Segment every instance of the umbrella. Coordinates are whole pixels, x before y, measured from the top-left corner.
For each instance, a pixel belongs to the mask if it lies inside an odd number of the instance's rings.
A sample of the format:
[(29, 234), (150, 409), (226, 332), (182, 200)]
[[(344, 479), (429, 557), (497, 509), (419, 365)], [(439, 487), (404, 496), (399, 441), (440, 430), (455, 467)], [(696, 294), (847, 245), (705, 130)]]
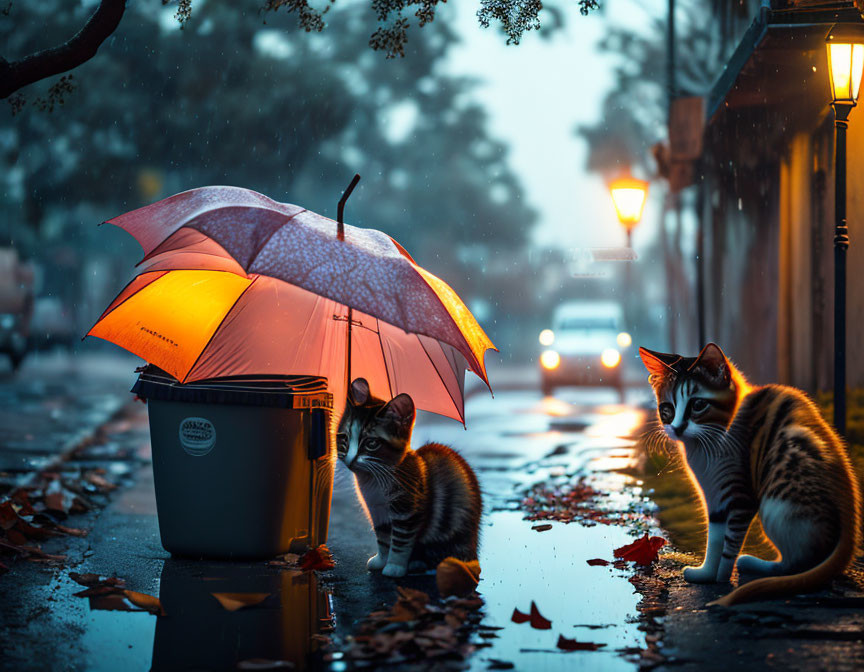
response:
[[(250, 375), (320, 375), (343, 387), (333, 390), (344, 396), (351, 378), (364, 376), (375, 395), (388, 398), (403, 392), (411, 395), (417, 407), (464, 421), (464, 371), (469, 368), (488, 385), (484, 362), (485, 351), (495, 348), (463, 302), (446, 283), (419, 266), (397, 242), (382, 232), (342, 224), (294, 205), (279, 203), (253, 191), (234, 187), (207, 187), (187, 191), (108, 221), (131, 233), (145, 250), (140, 272), (108, 307), (88, 334), (113, 342), (167, 371), (181, 382)], [(340, 202), (340, 213), (357, 177)]]

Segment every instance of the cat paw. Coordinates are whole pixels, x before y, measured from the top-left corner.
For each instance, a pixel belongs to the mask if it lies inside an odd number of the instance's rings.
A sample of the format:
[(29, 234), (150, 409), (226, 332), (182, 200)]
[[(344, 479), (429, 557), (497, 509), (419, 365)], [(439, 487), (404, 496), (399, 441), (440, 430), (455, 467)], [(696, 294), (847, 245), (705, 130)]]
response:
[(395, 578), (404, 577), (407, 572), (407, 567), (403, 565), (399, 565), (394, 563), (388, 563), (384, 568), (382, 574), (388, 577)]
[(757, 577), (770, 576), (780, 573), (780, 563), (760, 559), (751, 555), (743, 555), (738, 558), (737, 567), (740, 574), (748, 575)]
[(387, 563), (387, 559), (379, 553), (371, 557), (367, 562), (367, 570), (373, 571), (377, 571), (381, 570), (385, 567)]
[(683, 578), (689, 583), (706, 584), (708, 583), (716, 583), (716, 572), (704, 567), (685, 567), (683, 571)]

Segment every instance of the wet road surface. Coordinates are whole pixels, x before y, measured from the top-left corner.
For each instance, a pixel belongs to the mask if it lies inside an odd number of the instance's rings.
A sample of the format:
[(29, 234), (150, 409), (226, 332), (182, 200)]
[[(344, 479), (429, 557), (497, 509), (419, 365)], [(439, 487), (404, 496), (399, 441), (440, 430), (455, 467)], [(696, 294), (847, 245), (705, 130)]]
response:
[[(506, 661), (519, 670), (728, 669), (730, 664), (785, 669), (858, 670), (864, 661), (862, 595), (851, 593), (754, 606), (719, 615), (703, 607), (724, 588), (687, 586), (680, 580), (680, 563), (669, 554), (653, 569), (639, 575), (632, 567), (588, 566), (589, 558), (612, 560), (613, 549), (633, 541), (633, 534), (653, 531), (653, 507), (636, 478), (622, 474), (635, 457), (633, 436), (643, 419), (644, 391), (630, 391), (626, 404), (619, 404), (615, 392), (603, 390), (563, 390), (549, 399), (530, 389), (509, 389), (495, 395), (473, 394), (467, 404), (468, 431), (448, 419), (421, 413), (415, 431), (414, 446), (430, 441), (445, 442), (461, 451), (478, 473), (485, 500), (481, 555), (484, 636), (471, 639), (479, 646), (466, 662), (471, 670), (486, 670), (493, 660)], [(118, 373), (92, 385), (87, 417), (108, 419), (90, 441), (85, 441), (61, 469), (104, 468), (108, 479), (122, 486), (107, 498), (105, 508), (75, 517), (75, 526), (90, 529), (88, 536), (51, 538), (41, 544), (45, 550), (65, 553), (68, 559), (56, 566), (19, 561), (0, 580), (0, 670), (280, 669), (354, 669), (343, 653), (362, 618), (396, 598), (396, 582), (365, 570), (365, 560), (376, 551), (373, 535), (356, 500), (350, 474), (338, 465), (329, 542), (337, 563), (335, 570), (318, 575), (270, 568), (264, 563), (230, 563), (173, 559), (160, 547), (145, 409), (140, 403), (112, 413), (108, 397), (130, 387), (132, 366), (124, 362)], [(566, 483), (582, 476), (600, 493), (596, 504), (625, 525), (552, 522), (547, 531), (534, 531), (521, 506), (525, 490), (538, 483)], [(127, 588), (160, 597), (167, 615), (91, 609), (87, 599), (72, 596), (82, 588), (70, 578), (70, 570), (125, 578)], [(232, 612), (221, 608), (213, 593), (257, 593), (268, 596), (258, 607)], [(514, 608), (527, 613), (533, 601), (553, 626), (540, 631), (511, 620)], [(559, 636), (601, 645), (598, 651), (561, 652), (556, 645)], [(410, 576), (398, 583), (435, 594), (434, 576)], [(36, 409), (42, 403), (32, 389), (39, 381), (25, 380), (20, 385)], [(37, 465), (52, 458), (47, 448), (37, 454)], [(59, 431), (53, 423), (42, 424), (47, 434)], [(69, 426), (70, 438), (85, 431)], [(329, 649), (316, 632), (333, 640)], [(14, 443), (9, 455), (21, 456)]]

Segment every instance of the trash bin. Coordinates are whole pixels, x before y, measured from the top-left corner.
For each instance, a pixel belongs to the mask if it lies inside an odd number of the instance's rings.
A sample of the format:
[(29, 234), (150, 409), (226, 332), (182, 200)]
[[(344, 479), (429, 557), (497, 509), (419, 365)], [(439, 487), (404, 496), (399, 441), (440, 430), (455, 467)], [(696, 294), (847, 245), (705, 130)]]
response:
[(332, 488), (333, 465), (329, 428), (333, 402), (324, 378), (299, 376), (276, 378), (238, 377), (182, 384), (160, 369), (145, 366), (131, 391), (148, 403), (157, 510), (162, 547), (178, 556), (238, 559), (267, 558), (282, 553), (326, 542)]

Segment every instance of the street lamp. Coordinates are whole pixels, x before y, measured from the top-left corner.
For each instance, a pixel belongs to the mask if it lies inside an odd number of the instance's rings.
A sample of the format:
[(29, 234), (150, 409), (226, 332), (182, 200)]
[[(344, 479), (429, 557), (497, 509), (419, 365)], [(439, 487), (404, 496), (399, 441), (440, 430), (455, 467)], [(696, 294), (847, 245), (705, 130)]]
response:
[(628, 247), (632, 247), (632, 231), (641, 219), (648, 191), (648, 182), (631, 178), (623, 178), (615, 181), (610, 185), (610, 192), (619, 221), (626, 230)]
[(846, 430), (846, 254), (849, 244), (849, 238), (846, 217), (846, 132), (849, 114), (857, 102), (864, 64), (864, 27), (838, 24), (829, 33), (826, 40), (833, 110), (835, 119), (836, 150), (835, 155), (835, 217), (834, 340), (834, 424), (840, 434), (845, 436)]

